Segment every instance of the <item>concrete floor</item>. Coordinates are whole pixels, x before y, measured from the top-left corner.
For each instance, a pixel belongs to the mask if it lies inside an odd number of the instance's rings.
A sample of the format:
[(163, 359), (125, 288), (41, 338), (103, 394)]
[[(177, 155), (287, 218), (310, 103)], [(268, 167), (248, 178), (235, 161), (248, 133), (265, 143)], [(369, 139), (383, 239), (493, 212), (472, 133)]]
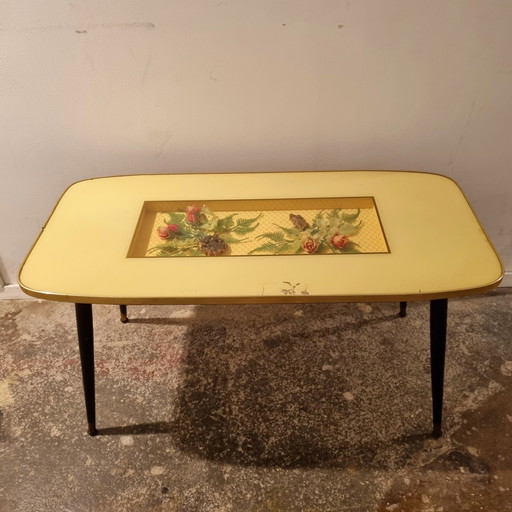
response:
[(428, 437), (431, 426), (428, 341), (428, 303), (410, 303), (407, 318), (397, 318), (398, 304), (348, 304), (259, 306), (129, 307), (130, 324), (119, 323), (117, 306), (95, 306), (98, 437), (87, 437), (73, 305), (33, 301), (0, 301), (0, 508), (1, 512), (96, 511), (263, 512), (512, 511), (512, 290), (504, 289), (487, 295), (450, 301), (445, 397), (445, 435), (436, 441)]

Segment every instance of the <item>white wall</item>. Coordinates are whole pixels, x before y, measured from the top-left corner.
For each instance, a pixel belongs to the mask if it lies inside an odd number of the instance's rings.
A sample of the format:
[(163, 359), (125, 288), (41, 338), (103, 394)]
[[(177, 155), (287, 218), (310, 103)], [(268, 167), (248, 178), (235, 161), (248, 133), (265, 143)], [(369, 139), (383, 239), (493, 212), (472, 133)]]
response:
[(135, 173), (325, 169), (409, 169), (444, 173), (458, 180), (473, 204), (508, 269), (512, 271), (512, 141), (512, 2), (508, 0), (150, 0), (143, 2), (136, 0), (0, 0), (0, 270), (6, 283), (14, 283), (23, 258), (65, 187), (77, 180), (94, 176)]

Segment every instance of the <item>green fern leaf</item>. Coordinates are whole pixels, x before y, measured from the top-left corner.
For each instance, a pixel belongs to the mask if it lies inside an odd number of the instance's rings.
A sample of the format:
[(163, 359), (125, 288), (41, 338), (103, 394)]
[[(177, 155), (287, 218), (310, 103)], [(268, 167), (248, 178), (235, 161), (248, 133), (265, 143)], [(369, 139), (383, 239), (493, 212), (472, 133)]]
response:
[(259, 224), (254, 225), (256, 226), (237, 226), (230, 231), (238, 235), (245, 235), (254, 231), (259, 225)]
[(156, 255), (159, 257), (163, 257), (172, 256), (178, 253), (179, 251), (178, 249), (168, 246), (158, 246), (151, 249), (150, 252), (153, 252), (158, 251)]
[(270, 232), (262, 234), (257, 237), (258, 239), (262, 238), (266, 238), (275, 242), (279, 242), (284, 240), (284, 234), (283, 232), (279, 232), (275, 231), (277, 232)]
[(341, 215), (341, 219), (346, 222), (354, 222), (359, 217), (361, 210), (359, 209), (354, 213), (353, 214), (349, 213), (344, 213)]
[(256, 248), (252, 250), (248, 253), (249, 255), (257, 253), (265, 252), (268, 253), (275, 254), (278, 247), (277, 245), (271, 242), (267, 242)]
[(217, 224), (216, 229), (218, 232), (223, 232), (228, 230), (234, 226), (235, 222), (233, 218), (238, 214), (234, 213), (224, 217), (225, 218), (219, 220)]
[(350, 223), (344, 223), (339, 226), (338, 225), (338, 230), (339, 234), (343, 235), (350, 236), (357, 234), (360, 230), (362, 226), (362, 222), (360, 222), (356, 225), (354, 225)]
[(229, 235), (223, 235), (222, 238), (223, 241), (228, 244), (234, 244), (243, 242), (247, 240), (246, 238), (239, 238)]
[(253, 218), (238, 218), (236, 222), (237, 227), (248, 227), (251, 225), (259, 219), (260, 219), (263, 214), (261, 212), (259, 215)]
[(292, 243), (287, 243), (282, 245), (276, 249), (275, 254), (280, 254), (290, 253), (294, 252), (290, 250)]
[(278, 228), (282, 230), (286, 235), (294, 237), (297, 237), (300, 232), (301, 231), (297, 228), (286, 228), (275, 224)]

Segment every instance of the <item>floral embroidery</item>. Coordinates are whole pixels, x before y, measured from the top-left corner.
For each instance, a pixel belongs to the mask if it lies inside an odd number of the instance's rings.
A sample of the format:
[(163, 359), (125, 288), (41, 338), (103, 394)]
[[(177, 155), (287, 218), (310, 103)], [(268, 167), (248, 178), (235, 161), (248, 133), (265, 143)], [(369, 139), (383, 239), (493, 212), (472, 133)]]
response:
[(260, 234), (254, 233), (251, 238), (246, 237), (257, 230), (262, 213), (250, 218), (241, 218), (237, 212), (221, 217), (205, 206), (189, 205), (184, 210), (167, 213), (163, 225), (156, 227), (156, 232), (162, 243), (150, 248), (147, 253), (158, 257), (179, 256), (214, 256), (229, 255), (231, 245), (246, 242), (251, 243), (243, 255), (263, 254), (270, 255), (360, 253), (359, 245), (351, 239), (361, 231), (363, 223), (359, 218), (361, 210), (352, 211), (339, 209), (325, 210), (310, 213), (311, 217), (306, 219), (301, 214), (293, 213), (288, 214), (290, 226), (274, 225), (277, 229)]
[(277, 254), (321, 254), (344, 253), (359, 253), (358, 244), (349, 239), (361, 230), (363, 223), (359, 220), (360, 208), (354, 213), (343, 212), (340, 208), (327, 211), (319, 211), (310, 223), (300, 215), (290, 214), (290, 220), (294, 227), (277, 226), (278, 230), (261, 234), (257, 238), (261, 240), (262, 244), (248, 253), (250, 254), (262, 253)]
[(229, 253), (230, 245), (240, 243), (246, 240), (244, 236), (254, 231), (260, 225), (256, 222), (262, 215), (261, 213), (252, 218), (239, 218), (237, 212), (221, 218), (214, 213), (206, 206), (200, 208), (195, 205), (188, 205), (184, 212), (172, 212), (167, 214), (168, 218), (163, 225), (157, 227), (156, 231), (163, 243), (151, 248), (148, 252), (160, 257), (175, 256), (218, 256)]

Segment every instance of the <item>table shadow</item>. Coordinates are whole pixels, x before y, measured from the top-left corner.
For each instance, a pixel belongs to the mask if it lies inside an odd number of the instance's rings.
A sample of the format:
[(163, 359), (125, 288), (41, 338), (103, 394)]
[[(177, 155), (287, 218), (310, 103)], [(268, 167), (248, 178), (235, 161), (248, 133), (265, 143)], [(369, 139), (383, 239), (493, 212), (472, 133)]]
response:
[[(397, 319), (398, 310), (391, 305), (378, 305), (371, 314), (363, 314), (354, 304), (313, 304), (309, 305), (288, 305), (198, 306), (187, 330), (181, 378), (177, 394), (176, 416), (170, 421), (121, 426), (99, 429), (99, 435), (132, 435), (167, 434), (175, 447), (193, 457), (238, 465), (288, 468), (305, 467), (359, 467), (370, 468), (403, 467), (414, 453), (420, 450), (429, 435), (429, 395), (415, 397), (428, 412), (413, 421), (399, 421), (404, 412), (403, 394), (417, 393), (417, 387), (407, 388), (407, 377), (396, 375), (395, 360), (389, 349), (403, 319)], [(382, 389), (383, 380), (403, 392), (391, 394)], [(427, 377), (421, 391), (428, 390), (429, 381)], [(386, 424), (386, 420), (397, 423), (393, 428)]]

